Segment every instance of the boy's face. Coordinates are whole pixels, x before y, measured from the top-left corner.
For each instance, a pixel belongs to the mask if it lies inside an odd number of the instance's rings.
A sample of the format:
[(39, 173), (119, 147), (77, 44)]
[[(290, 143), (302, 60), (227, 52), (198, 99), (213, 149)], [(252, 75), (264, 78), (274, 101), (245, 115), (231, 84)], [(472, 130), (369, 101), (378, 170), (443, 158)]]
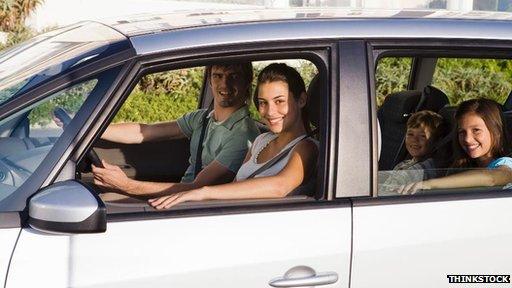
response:
[(426, 127), (422, 126), (417, 128), (408, 128), (406, 134), (405, 145), (406, 143), (406, 148), (411, 156), (416, 159), (425, 156), (429, 152), (430, 148), (430, 144), (429, 140), (431, 136), (431, 131)]

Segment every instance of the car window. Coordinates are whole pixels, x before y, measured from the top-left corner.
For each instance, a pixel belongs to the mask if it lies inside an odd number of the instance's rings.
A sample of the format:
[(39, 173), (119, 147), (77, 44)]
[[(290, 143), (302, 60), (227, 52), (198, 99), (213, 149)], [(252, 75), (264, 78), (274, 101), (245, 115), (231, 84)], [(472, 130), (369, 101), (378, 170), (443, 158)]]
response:
[(377, 114), (381, 135), (378, 181), (378, 194), (382, 196), (393, 195), (432, 193), (438, 191), (458, 193), (468, 191), (496, 189), (508, 189), (512, 180), (512, 158), (509, 158), (510, 152), (509, 135), (512, 128), (508, 124), (510, 116), (507, 100), (512, 89), (512, 62), (507, 59), (438, 58), (432, 78), (432, 84), (414, 91), (403, 91), (388, 96), (378, 109)]
[(136, 122), (153, 123), (172, 120), (175, 120), (186, 113), (197, 109), (203, 87), (204, 77), (204, 67), (189, 68), (162, 72), (144, 75), (132, 91), (115, 117), (112, 123), (129, 122)]
[[(97, 80), (93, 79), (75, 85), (60, 91), (22, 110), (7, 118), (0, 121), (0, 130), (2, 135), (0, 139), (0, 201), (10, 195), (27, 180), (42, 162), (62, 133), (66, 126), (73, 118), (82, 105), (89, 94), (96, 87)], [(54, 120), (56, 114), (60, 120)]]
[[(223, 70), (217, 71), (219, 65), (214, 65), (209, 68), (202, 66), (160, 72), (143, 76), (127, 98), (113, 119), (109, 127), (131, 123), (147, 125), (167, 125), (173, 123), (169, 131), (179, 129), (181, 136), (151, 141), (143, 141), (128, 145), (124, 145), (115, 139), (105, 136), (95, 146), (99, 157), (111, 164), (118, 166), (128, 177), (137, 181), (146, 181), (170, 183), (186, 183), (193, 180), (194, 166), (190, 163), (195, 163), (196, 155), (199, 146), (201, 125), (205, 114), (198, 109), (205, 82), (211, 90), (218, 89), (219, 101), (240, 91), (241, 86), (232, 89), (222, 84), (216, 84), (216, 77), (229, 77), (221, 75)], [(243, 162), (247, 152), (258, 134), (270, 131), (253, 103), (252, 92), (245, 101), (248, 107), (233, 111), (234, 116), (222, 121), (211, 120), (213, 124), (208, 124), (203, 140), (202, 162), (209, 163), (215, 161), (235, 175)], [(305, 89), (313, 85), (312, 81), (318, 74), (318, 69), (312, 62), (302, 59), (284, 59), (279, 61), (264, 61), (244, 62), (252, 65), (253, 82), (249, 84), (251, 91), (255, 91), (258, 74), (266, 67), (273, 63), (277, 62), (297, 70), (304, 81)], [(105, 187), (98, 187), (103, 192), (101, 197), (112, 207), (127, 201), (138, 201), (117, 193)], [(318, 118), (320, 113), (313, 113), (309, 116), (311, 128), (319, 126)], [(321, 88), (311, 88), (315, 102), (322, 94)], [(82, 173), (81, 178), (87, 182), (93, 182), (93, 173)], [(226, 81), (236, 81), (240, 77), (245, 77), (241, 70)], [(314, 194), (315, 182), (311, 180), (309, 186), (302, 189)], [(317, 143), (321, 136), (312, 133), (313, 143)], [(204, 76), (210, 71), (211, 79), (205, 80)], [(316, 106), (319, 110), (321, 105)]]
[(48, 79), (71, 68), (92, 60), (102, 53), (112, 48), (112, 43), (124, 40), (124, 36), (102, 24), (89, 22), (85, 22), (55, 30), (40, 35), (0, 53), (0, 105)]
[(387, 96), (393, 93), (406, 90), (408, 85), (412, 64), (412, 57), (384, 57), (378, 60), (375, 76), (377, 99), (377, 104), (379, 108)]
[(434, 74), (432, 81), (432, 85), (443, 91), (447, 95), (451, 105), (456, 105), (465, 100), (476, 98), (489, 98), (501, 104), (505, 102), (512, 90), (512, 61), (507, 59), (482, 59), (460, 58), (438, 58)]

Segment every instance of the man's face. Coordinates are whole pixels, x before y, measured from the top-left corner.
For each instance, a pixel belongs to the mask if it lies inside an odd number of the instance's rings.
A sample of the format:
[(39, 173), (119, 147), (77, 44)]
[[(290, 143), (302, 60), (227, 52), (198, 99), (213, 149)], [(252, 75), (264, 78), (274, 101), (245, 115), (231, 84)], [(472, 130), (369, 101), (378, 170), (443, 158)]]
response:
[(226, 67), (214, 65), (211, 70), (210, 84), (212, 89), (215, 103), (221, 107), (230, 107), (242, 105), (246, 99), (246, 93), (248, 86), (240, 66), (234, 66)]

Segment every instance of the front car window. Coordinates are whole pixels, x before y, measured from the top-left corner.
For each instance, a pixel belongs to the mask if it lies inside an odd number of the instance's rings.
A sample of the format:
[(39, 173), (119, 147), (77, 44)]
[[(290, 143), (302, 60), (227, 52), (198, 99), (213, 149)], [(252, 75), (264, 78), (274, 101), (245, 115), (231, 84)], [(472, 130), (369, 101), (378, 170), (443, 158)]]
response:
[(95, 58), (109, 48), (111, 44), (124, 39), (123, 35), (103, 25), (95, 23), (82, 23), (46, 33), (27, 41), (0, 54), (0, 105), (5, 102), (47, 79)]
[(35, 171), (45, 158), (63, 132), (66, 127), (85, 101), (98, 82), (95, 78), (75, 85), (55, 93), (41, 101), (22, 110), (0, 121), (0, 171), (0, 201), (16, 191)]

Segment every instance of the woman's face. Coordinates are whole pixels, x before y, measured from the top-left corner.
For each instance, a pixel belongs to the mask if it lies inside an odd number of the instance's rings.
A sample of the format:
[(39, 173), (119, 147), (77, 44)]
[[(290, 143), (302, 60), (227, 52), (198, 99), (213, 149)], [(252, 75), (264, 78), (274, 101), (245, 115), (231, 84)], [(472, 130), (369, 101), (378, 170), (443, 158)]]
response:
[(475, 113), (469, 113), (464, 115), (463, 115), (459, 121), (458, 137), (459, 143), (464, 151), (472, 158), (482, 160), (492, 159), (492, 141), (491, 134), (483, 119)]
[(258, 91), (258, 111), (263, 121), (268, 127), (271, 132), (276, 133), (280, 133), (284, 131), (288, 131), (298, 121), (302, 124), (300, 112), (300, 105), (294, 98), (290, 91), (287, 83), (282, 81), (276, 81), (272, 82), (267, 82), (259, 84)]

